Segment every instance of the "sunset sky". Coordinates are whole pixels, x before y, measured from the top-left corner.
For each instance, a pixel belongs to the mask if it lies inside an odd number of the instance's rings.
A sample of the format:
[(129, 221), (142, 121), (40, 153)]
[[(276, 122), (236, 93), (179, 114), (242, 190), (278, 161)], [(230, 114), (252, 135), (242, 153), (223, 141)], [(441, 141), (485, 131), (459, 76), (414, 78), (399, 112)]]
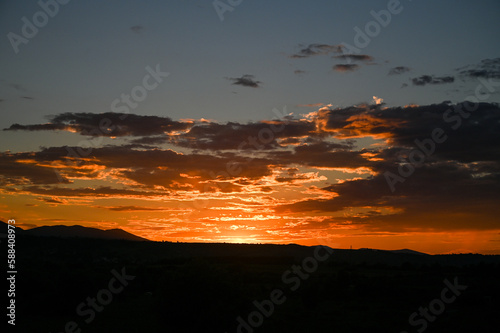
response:
[(321, 244), (342, 248), (412, 249), (429, 253), (475, 252), (500, 255), (500, 83), (499, 2), (443, 0), (361, 1), (267, 1), (263, 0), (81, 1), (6, 1), (0, 2), (0, 220), (15, 219), (23, 229), (46, 225), (80, 225), (105, 229), (118, 228), (152, 240), (199, 242), (229, 242)]

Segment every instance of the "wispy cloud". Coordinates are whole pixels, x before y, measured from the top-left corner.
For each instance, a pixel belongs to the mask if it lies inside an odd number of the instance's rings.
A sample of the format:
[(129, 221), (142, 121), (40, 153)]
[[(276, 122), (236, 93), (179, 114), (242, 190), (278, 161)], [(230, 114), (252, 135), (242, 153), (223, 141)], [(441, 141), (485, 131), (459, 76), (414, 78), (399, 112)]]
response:
[(398, 67), (391, 68), (388, 74), (389, 75), (397, 75), (405, 73), (410, 71), (410, 68), (405, 66), (396, 66)]
[(326, 55), (332, 53), (342, 53), (343, 45), (339, 45), (321, 44), (315, 43), (313, 44), (309, 44), (308, 46), (304, 47), (298, 52), (288, 57), (292, 58), (296, 58), (298, 59), (302, 58), (306, 58), (319, 55)]
[(141, 33), (144, 29), (145, 28), (141, 25), (135, 25), (131, 27), (130, 26), (130, 30), (135, 33), (137, 34)]
[(324, 105), (324, 103), (313, 103), (311, 104), (302, 104), (296, 105), (299, 107), (320, 107)]
[(123, 212), (122, 211), (128, 212), (131, 211), (162, 211), (167, 209), (161, 208), (148, 207), (132, 206), (96, 206), (96, 208), (109, 209), (107, 210)]

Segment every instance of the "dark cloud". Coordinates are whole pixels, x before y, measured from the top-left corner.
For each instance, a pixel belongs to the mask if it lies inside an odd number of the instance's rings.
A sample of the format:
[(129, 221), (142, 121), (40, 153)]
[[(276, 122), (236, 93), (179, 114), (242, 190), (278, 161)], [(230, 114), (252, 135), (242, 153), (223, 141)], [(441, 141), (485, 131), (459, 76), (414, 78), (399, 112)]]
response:
[[(400, 147), (414, 147), (414, 138), (425, 138), (430, 136), (432, 130), (438, 127), (450, 130), (458, 140), (468, 140), (469, 144), (463, 141), (456, 149), (464, 153), (464, 148), (473, 145), (482, 156), (487, 151), (480, 148), (487, 146), (487, 150), (495, 151), (492, 145), (500, 144), (500, 134), (497, 134), (498, 120), (500, 120), (498, 105), (485, 103), (476, 104), (477, 110), (470, 112), (465, 111), (471, 107), (469, 103), (461, 103), (454, 105), (445, 103), (422, 106), (415, 106), (382, 108), (377, 105), (368, 105), (361, 107), (331, 108), (323, 108), (316, 114), (314, 119), (320, 131), (330, 133), (335, 137), (340, 138), (371, 136), (379, 137), (387, 140), (393, 145)], [(466, 114), (467, 118), (462, 118), (461, 113)], [(448, 143), (444, 142), (440, 147)]]
[(456, 79), (452, 76), (437, 77), (429, 75), (423, 75), (421, 76), (416, 78), (412, 78), (411, 80), (413, 84), (413, 85), (420, 86), (424, 86), (430, 84), (434, 85), (436, 84), (440, 84), (453, 83)]
[(26, 130), (30, 131), (49, 130), (63, 130), (75, 132), (89, 136), (113, 136), (117, 137), (122, 136), (149, 136), (163, 134), (166, 132), (180, 131), (185, 130), (192, 126), (192, 122), (184, 122), (174, 121), (167, 117), (151, 116), (107, 112), (102, 114), (86, 113), (65, 113), (50, 117), (48, 123), (44, 124), (26, 125), (14, 124), (5, 130)]
[(231, 122), (224, 124), (211, 123), (207, 124), (198, 124), (194, 126), (187, 132), (172, 138), (172, 143), (181, 146), (196, 149), (219, 150), (229, 150), (236, 149), (242, 151), (253, 150), (272, 149), (279, 146), (278, 140), (293, 137), (300, 137), (314, 135), (315, 128), (315, 124), (309, 121), (299, 120), (277, 120), (277, 121), (242, 124)]
[(51, 130), (64, 130), (68, 128), (63, 124), (55, 124), (51, 123), (45, 124), (25, 125), (21, 125), (16, 123), (12, 125), (8, 128), (3, 129), (4, 131), (9, 130), (26, 130), (30, 131)]
[[(143, 172), (151, 174), (143, 174), (144, 178), (135, 177), (137, 181), (150, 184), (155, 184), (155, 179), (160, 183), (164, 177), (166, 182), (170, 182), (184, 178), (187, 183), (190, 178), (180, 175), (184, 174), (191, 177), (200, 176), (206, 179), (213, 178), (209, 174), (218, 172), (226, 169), (226, 164), (232, 162), (241, 164), (246, 163), (246, 158), (238, 156), (234, 154), (228, 154), (221, 156), (194, 153), (190, 154), (183, 154), (170, 150), (153, 149), (147, 150), (137, 150), (128, 148), (118, 147), (106, 147), (93, 150), (92, 154), (96, 161), (96, 164), (112, 168), (122, 168), (135, 169), (132, 171), (123, 171), (129, 175)], [(267, 165), (268, 161), (254, 158), (252, 167), (248, 167), (240, 175), (250, 178), (258, 178), (269, 173)]]
[(302, 48), (299, 52), (294, 54), (289, 57), (292, 58), (307, 58), (312, 56), (321, 55), (326, 55), (333, 52), (334, 53), (341, 53), (344, 46), (340, 45), (318, 44), (310, 44), (304, 48)]
[(333, 69), (336, 71), (341, 72), (351, 72), (356, 70), (359, 69), (359, 65), (355, 64), (338, 64), (334, 66), (333, 65)]
[(238, 78), (226, 78), (229, 80), (233, 81), (234, 86), (235, 85), (239, 85), (247, 87), (257, 88), (259, 87), (261, 82), (253, 79), (255, 78), (253, 77), (255, 76), (246, 74)]
[(373, 59), (374, 58), (368, 55), (358, 54), (344, 54), (342, 55), (334, 56), (333, 58), (346, 60), (359, 61), (372, 61)]
[(46, 184), (69, 183), (69, 180), (65, 177), (59, 176), (50, 165), (49, 163), (42, 163), (38, 164), (31, 162), (36, 157), (36, 153), (20, 153), (16, 154), (8, 153), (0, 153), (0, 184), (4, 187), (29, 184)]
[(397, 75), (405, 73), (410, 71), (410, 68), (405, 66), (396, 66), (398, 67), (391, 68), (388, 74), (389, 75)]
[[(181, 154), (171, 150), (149, 149), (135, 149), (131, 146), (111, 146), (92, 149), (91, 160), (85, 156), (75, 158), (70, 152), (78, 152), (80, 147), (57, 147), (45, 148), (38, 152), (30, 153), (4, 154), (0, 155), (0, 183), (5, 187), (16, 186), (24, 191), (30, 191), (36, 194), (51, 194), (38, 187), (30, 187), (28, 185), (69, 183), (68, 178), (75, 179), (98, 179), (104, 170), (115, 170), (114, 177), (121, 181), (131, 181), (141, 188), (152, 190), (161, 188), (163, 192), (158, 193), (169, 193), (177, 191), (191, 191), (196, 190), (200, 192), (221, 191), (229, 192), (234, 191), (241, 191), (242, 187), (227, 181), (241, 177), (256, 181), (272, 173), (269, 165), (274, 164), (271, 160), (260, 158), (250, 158), (241, 156), (237, 154), (228, 154), (217, 156), (205, 154)], [(86, 196), (99, 195), (108, 196), (113, 194), (127, 196), (128, 192), (106, 192), (96, 194), (89, 189), (83, 189), (79, 192), (73, 192), (65, 188), (60, 194), (66, 193), (70, 196)]]
[(463, 76), (473, 78), (500, 78), (500, 58), (496, 58), (492, 59), (486, 59), (482, 60), (479, 64), (471, 65), (466, 66), (458, 69), (460, 75)]
[(497, 194), (500, 189), (499, 175), (480, 178), (473, 178), (469, 169), (455, 162), (444, 161), (436, 163), (425, 164), (412, 176), (408, 178), (394, 194), (389, 189), (382, 173), (366, 179), (351, 180), (330, 186), (324, 189), (337, 195), (332, 199), (312, 199), (281, 206), (276, 209), (281, 212), (337, 212), (356, 207), (370, 207), (376, 211), (386, 208), (396, 210), (391, 214), (373, 214), (369, 217), (357, 215), (344, 217), (343, 221), (349, 221), (353, 224), (360, 224), (369, 225), (371, 229), (378, 230), (402, 231), (409, 230), (454, 230), (475, 229), (479, 230), (498, 229), (500, 223), (496, 217), (500, 211), (500, 207), (495, 203)]
[[(373, 175), (365, 179), (350, 180), (322, 189), (336, 194), (333, 199), (310, 199), (277, 207), (278, 212), (337, 212), (355, 207), (371, 207), (375, 212), (384, 209), (394, 210), (392, 214), (372, 214), (368, 217), (360, 215), (344, 218), (355, 224), (369, 224), (370, 228), (383, 230), (428, 229), (499, 229), (500, 223), (495, 217), (500, 213), (500, 208), (495, 202), (500, 191), (500, 107), (496, 104), (479, 103), (472, 108), (470, 104), (464, 103), (453, 105), (443, 103), (434, 105), (399, 108), (355, 107), (318, 112), (316, 121), (323, 126), (323, 130), (330, 131), (335, 135), (355, 135), (383, 134), (389, 141), (390, 147), (358, 151), (322, 151), (317, 147), (312, 150), (321, 154), (324, 160), (316, 159), (307, 147), (296, 147), (296, 155), (301, 149), (305, 150), (300, 158), (310, 165), (324, 165), (352, 167), (363, 165), (371, 170)], [(410, 152), (421, 149), (424, 145), (429, 153), (421, 166), (392, 192), (383, 174), (388, 171), (398, 175), (398, 170), (403, 160), (408, 164)], [(446, 136), (445, 142), (431, 144), (432, 131), (437, 128), (441, 128)], [(367, 120), (372, 124), (368, 127)]]

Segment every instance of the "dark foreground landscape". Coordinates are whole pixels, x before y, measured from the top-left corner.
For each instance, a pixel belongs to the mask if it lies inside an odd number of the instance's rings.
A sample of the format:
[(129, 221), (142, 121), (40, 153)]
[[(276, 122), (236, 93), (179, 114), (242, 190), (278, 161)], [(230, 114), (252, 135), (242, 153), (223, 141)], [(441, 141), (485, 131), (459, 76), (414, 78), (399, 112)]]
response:
[(16, 243), (17, 266), (16, 297), (16, 332), (311, 332), (497, 332), (500, 325), (500, 256), (487, 256), (472, 254), (448, 255), (427, 255), (409, 251), (347, 250), (291, 245), (199, 244), (64, 237), (30, 234), (18, 229)]

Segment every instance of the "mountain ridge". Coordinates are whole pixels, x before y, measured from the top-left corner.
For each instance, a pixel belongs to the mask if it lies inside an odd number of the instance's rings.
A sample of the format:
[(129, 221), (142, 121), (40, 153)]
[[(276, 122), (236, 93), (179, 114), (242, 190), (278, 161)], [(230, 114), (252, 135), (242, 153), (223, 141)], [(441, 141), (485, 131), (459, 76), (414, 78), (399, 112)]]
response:
[[(63, 225), (56, 225), (52, 226), (41, 226), (26, 230), (16, 226), (16, 233), (20, 233), (26, 235), (45, 237), (75, 238), (83, 238), (102, 239), (111, 240), (115, 239), (119, 240), (142, 241), (149, 241), (148, 239), (135, 235), (119, 228), (109, 229), (106, 230), (78, 225), (69, 226)], [(0, 220), (3, 224), (7, 225), (8, 224)]]

